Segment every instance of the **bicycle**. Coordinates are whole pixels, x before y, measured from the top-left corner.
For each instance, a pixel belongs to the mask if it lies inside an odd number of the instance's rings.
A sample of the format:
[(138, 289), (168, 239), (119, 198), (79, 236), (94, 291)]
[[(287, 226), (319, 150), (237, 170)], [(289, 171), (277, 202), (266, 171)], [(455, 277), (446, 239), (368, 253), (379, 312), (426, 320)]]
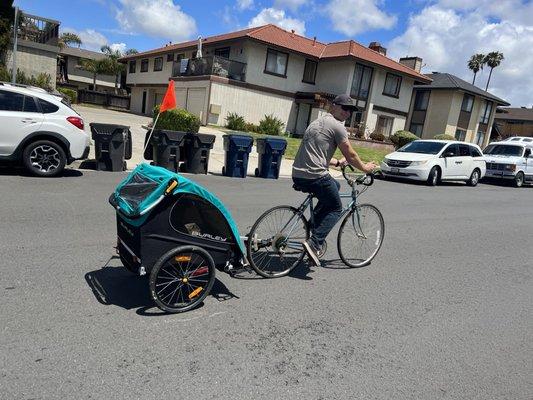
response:
[[(310, 193), (298, 208), (286, 205), (282, 205), (271, 208), (262, 214), (253, 225), (247, 239), (246, 244), (249, 263), (256, 273), (265, 278), (281, 277), (287, 275), (303, 260), (305, 253), (302, 243), (310, 238), (310, 232), (313, 225), (314, 196)], [(341, 168), (343, 176), (351, 188), (351, 193), (341, 193), (340, 198), (351, 198), (350, 203), (344, 207), (339, 221), (342, 220), (337, 239), (337, 247), (340, 257), (344, 264), (351, 268), (358, 268), (368, 265), (377, 254), (383, 242), (385, 227), (382, 214), (376, 207), (370, 204), (358, 204), (358, 197), (366, 191), (374, 182), (374, 176), (370, 173), (352, 178), (350, 174), (355, 170), (350, 166)], [(308, 222), (304, 214), (309, 207), (310, 217)], [(361, 190), (357, 190), (357, 185), (364, 185)], [(296, 185), (292, 185), (295, 189), (301, 191)]]

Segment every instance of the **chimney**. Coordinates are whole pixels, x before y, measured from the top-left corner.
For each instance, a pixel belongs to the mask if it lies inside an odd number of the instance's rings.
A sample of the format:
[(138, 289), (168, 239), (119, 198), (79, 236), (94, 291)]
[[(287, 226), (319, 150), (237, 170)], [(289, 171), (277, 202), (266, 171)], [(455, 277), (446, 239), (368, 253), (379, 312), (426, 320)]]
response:
[(293, 28), (291, 31), (291, 37), (294, 37), (295, 30)]
[(419, 73), (420, 73), (422, 65), (422, 58), (418, 57), (404, 57), (399, 59), (399, 63), (400, 63), (414, 70)]
[(315, 46), (316, 44), (316, 36), (314, 36), (313, 39), (313, 44), (311, 45)]
[(368, 47), (373, 50), (385, 56), (386, 56), (387, 49), (381, 46), (382, 45), (378, 42), (371, 42)]

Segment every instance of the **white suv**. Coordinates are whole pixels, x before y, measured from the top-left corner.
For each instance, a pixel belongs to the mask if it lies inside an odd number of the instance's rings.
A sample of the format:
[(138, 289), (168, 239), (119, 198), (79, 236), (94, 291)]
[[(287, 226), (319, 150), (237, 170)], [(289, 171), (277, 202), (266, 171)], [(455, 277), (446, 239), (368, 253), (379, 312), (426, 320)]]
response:
[(0, 83), (0, 161), (17, 161), (22, 163), (30, 173), (40, 176), (55, 176), (61, 173), (66, 165), (77, 159), (83, 159), (88, 156), (90, 139), (84, 130), (84, 123), (80, 115), (66, 104), (57, 96), (48, 93), (42, 89), (4, 83)]
[(512, 140), (517, 138), (512, 139), (499, 142), (490, 143), (484, 151), (487, 168), (486, 178), (492, 178), (512, 181), (516, 187), (521, 187), (525, 183), (533, 183), (533, 143), (522, 139), (532, 139), (530, 138), (518, 138), (518, 140)]
[(485, 175), (486, 169), (485, 161), (479, 146), (469, 143), (454, 141), (430, 140), (416, 140), (387, 155), (381, 164), (381, 171), (385, 177), (397, 177), (425, 181), (433, 187), (440, 181), (464, 181), (471, 186), (476, 186), (480, 180)]

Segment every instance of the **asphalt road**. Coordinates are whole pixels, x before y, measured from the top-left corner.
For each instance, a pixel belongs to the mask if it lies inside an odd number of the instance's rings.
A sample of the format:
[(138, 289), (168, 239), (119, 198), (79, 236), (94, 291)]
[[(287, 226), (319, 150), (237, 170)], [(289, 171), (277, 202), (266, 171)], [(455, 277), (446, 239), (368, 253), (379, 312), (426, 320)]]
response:
[[(342, 268), (333, 240), (325, 258), (330, 261), (323, 268), (301, 266), (291, 276), (279, 279), (235, 279), (221, 272), (212, 293), (199, 309), (180, 315), (162, 315), (148, 297), (146, 280), (129, 274), (113, 256), (116, 237), (114, 210), (107, 203), (108, 195), (125, 174), (72, 171), (61, 179), (37, 179), (0, 171), (0, 287), (2, 303), (0, 310), (0, 399), (355, 399), (531, 399), (533, 394), (533, 289), (532, 278), (533, 188), (518, 189), (489, 185), (474, 188), (451, 184), (434, 188), (413, 184), (379, 181), (363, 197), (382, 210), (386, 223), (386, 236), (381, 252), (370, 266), (354, 270)], [(200, 176), (193, 178), (216, 193), (230, 209), (244, 234), (260, 212), (277, 203), (297, 204), (303, 195), (293, 192), (289, 180), (234, 179), (217, 176)], [(98, 300), (88, 282), (98, 281), (107, 295), (105, 303)]]

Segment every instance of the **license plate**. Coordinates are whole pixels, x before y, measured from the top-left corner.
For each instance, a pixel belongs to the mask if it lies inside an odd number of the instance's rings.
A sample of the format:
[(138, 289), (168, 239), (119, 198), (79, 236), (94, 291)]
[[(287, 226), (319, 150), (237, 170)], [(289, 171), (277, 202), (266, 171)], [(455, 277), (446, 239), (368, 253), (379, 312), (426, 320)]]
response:
[(394, 173), (399, 173), (400, 171), (400, 169), (398, 168), (391, 168), (391, 172)]

